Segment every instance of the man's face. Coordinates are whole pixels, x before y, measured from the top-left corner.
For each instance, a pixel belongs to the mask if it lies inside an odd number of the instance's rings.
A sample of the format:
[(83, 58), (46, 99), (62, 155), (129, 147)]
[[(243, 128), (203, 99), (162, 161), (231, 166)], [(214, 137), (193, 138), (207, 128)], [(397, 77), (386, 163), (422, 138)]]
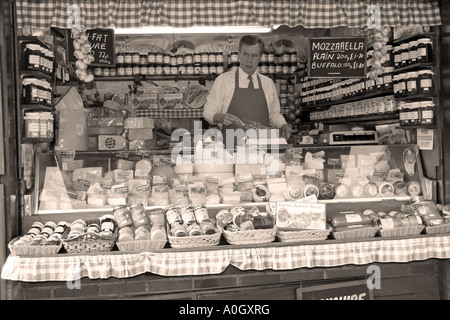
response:
[(260, 46), (257, 44), (253, 45), (242, 45), (242, 47), (239, 53), (240, 66), (246, 74), (252, 75), (255, 71), (259, 63), (261, 58), (261, 55)]

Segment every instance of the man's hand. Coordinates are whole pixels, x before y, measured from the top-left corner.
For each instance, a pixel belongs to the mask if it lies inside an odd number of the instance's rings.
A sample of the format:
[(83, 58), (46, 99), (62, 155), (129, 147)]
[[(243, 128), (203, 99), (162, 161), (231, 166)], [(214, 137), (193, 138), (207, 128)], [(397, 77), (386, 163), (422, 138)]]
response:
[(287, 123), (281, 126), (279, 130), (280, 130), (281, 137), (283, 137), (287, 142), (291, 136), (293, 131)]
[(224, 125), (230, 125), (239, 121), (239, 118), (232, 114), (227, 113), (223, 114), (219, 113), (216, 113), (213, 118), (214, 122), (217, 123), (221, 123)]

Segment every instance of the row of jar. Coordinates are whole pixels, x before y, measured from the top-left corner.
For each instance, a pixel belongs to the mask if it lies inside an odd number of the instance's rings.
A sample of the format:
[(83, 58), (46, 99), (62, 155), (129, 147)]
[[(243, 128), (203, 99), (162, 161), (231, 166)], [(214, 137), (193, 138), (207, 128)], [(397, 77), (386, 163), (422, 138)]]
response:
[[(224, 52), (210, 52), (176, 53), (151, 52), (144, 54), (137, 52), (123, 52), (116, 54), (116, 62), (119, 64), (134, 64), (145, 65), (154, 63), (155, 64), (166, 64), (173, 66), (188, 65), (198, 63), (224, 63)], [(281, 53), (267, 52), (263, 52), (260, 58), (262, 63), (273, 63), (278, 64), (289, 63), (293, 63), (297, 64), (298, 61), (297, 52), (285, 52)], [(239, 53), (235, 51), (229, 53), (227, 56), (227, 64), (230, 64), (234, 62), (239, 62)]]
[(50, 82), (44, 79), (34, 78), (22, 78), (22, 103), (27, 104), (41, 104), (47, 106), (52, 106), (52, 88)]
[(362, 95), (380, 90), (388, 90), (393, 88), (393, 67), (384, 68), (384, 72), (375, 78), (372, 78), (368, 75), (366, 79), (359, 79), (355, 78), (337, 81), (331, 80), (324, 80), (318, 83), (316, 87), (306, 87), (302, 85), (301, 97), (304, 104), (310, 105), (334, 101)]
[(406, 125), (404, 126), (413, 125), (422, 125), (424, 124), (431, 125), (435, 124), (435, 105), (433, 101), (422, 101), (406, 102), (400, 101), (398, 105), (399, 113), (399, 119), (400, 125)]
[(337, 118), (341, 118), (359, 116), (382, 114), (394, 112), (398, 109), (398, 102), (392, 97), (384, 97), (380, 98), (370, 99), (337, 105), (332, 106), (326, 110), (315, 111), (310, 113), (310, 121), (316, 121), (333, 119)]
[(149, 52), (148, 54), (144, 54), (137, 52), (116, 53), (116, 60), (117, 64), (132, 64), (137, 65), (160, 64), (172, 66), (188, 65), (196, 63), (224, 63), (224, 56), (222, 52), (201, 52), (177, 54), (173, 53), (153, 52)]
[(23, 44), (23, 50), (22, 66), (24, 70), (39, 71), (49, 75), (53, 74), (54, 53), (50, 50), (38, 44), (30, 43)]
[(406, 42), (396, 45), (393, 49), (394, 62), (394, 66), (397, 68), (419, 63), (432, 62), (432, 38), (422, 38), (420, 39)]
[(222, 64), (191, 64), (186, 66), (182, 65), (178, 66), (174, 66), (158, 64), (139, 65), (129, 64), (120, 64), (115, 67), (96, 67), (93, 71), (94, 76), (99, 77), (122, 76), (145, 75), (189, 75), (212, 74), (220, 74), (224, 72), (224, 68)]
[(394, 75), (393, 80), (393, 85), (394, 95), (397, 97), (404, 97), (413, 95), (418, 94), (429, 94), (433, 93), (433, 71), (428, 69), (414, 71), (410, 72), (406, 72)]
[(54, 139), (54, 115), (50, 112), (29, 112), (24, 115), (24, 138), (41, 139)]

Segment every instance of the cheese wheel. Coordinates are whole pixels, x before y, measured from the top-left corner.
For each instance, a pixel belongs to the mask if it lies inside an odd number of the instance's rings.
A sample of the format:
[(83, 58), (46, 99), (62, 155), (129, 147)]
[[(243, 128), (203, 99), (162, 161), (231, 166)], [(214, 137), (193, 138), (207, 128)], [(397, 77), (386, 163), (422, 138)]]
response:
[(379, 185), (379, 191), (380, 195), (386, 197), (390, 197), (394, 195), (394, 187), (392, 183), (386, 182), (384, 182)]

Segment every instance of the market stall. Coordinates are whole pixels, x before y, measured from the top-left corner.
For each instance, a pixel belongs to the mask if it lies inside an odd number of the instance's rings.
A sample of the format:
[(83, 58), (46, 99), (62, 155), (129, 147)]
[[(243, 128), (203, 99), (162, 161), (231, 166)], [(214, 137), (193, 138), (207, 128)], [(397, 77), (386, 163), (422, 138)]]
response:
[[(41, 298), (89, 298), (98, 295), (108, 298), (211, 298), (246, 297), (251, 290), (257, 298), (300, 298), (297, 289), (317, 283), (363, 280), (370, 277), (369, 266), (379, 267), (388, 285), (374, 294), (375, 298), (404, 297), (447, 299), (448, 292), (444, 269), (449, 256), (450, 210), (445, 201), (444, 165), (441, 160), (443, 123), (440, 93), (440, 35), (441, 15), (439, 2), (398, 0), (389, 2), (231, 1), (223, 3), (196, 1), (106, 1), (71, 4), (71, 12), (66, 2), (13, 1), (19, 47), (16, 60), (18, 139), (20, 211), (8, 213), (11, 220), (17, 220), (20, 231), (8, 238), (10, 254), (2, 268), (2, 279), (7, 280), (9, 299), (31, 299), (38, 290)], [(160, 26), (180, 28), (222, 26), (247, 26), (268, 27), (268, 33), (259, 35), (266, 45), (257, 71), (274, 80), (282, 112), (294, 134), (289, 141), (267, 139), (261, 132), (230, 153), (204, 136), (203, 106), (217, 76), (238, 68), (237, 49), (240, 34), (172, 34), (172, 38), (150, 32)], [(150, 27), (148, 35), (114, 34), (118, 29)], [(241, 120), (243, 129), (261, 130), (270, 128)], [(66, 284), (82, 282), (81, 292)], [(33, 56), (40, 55), (40, 64), (34, 64)]]

